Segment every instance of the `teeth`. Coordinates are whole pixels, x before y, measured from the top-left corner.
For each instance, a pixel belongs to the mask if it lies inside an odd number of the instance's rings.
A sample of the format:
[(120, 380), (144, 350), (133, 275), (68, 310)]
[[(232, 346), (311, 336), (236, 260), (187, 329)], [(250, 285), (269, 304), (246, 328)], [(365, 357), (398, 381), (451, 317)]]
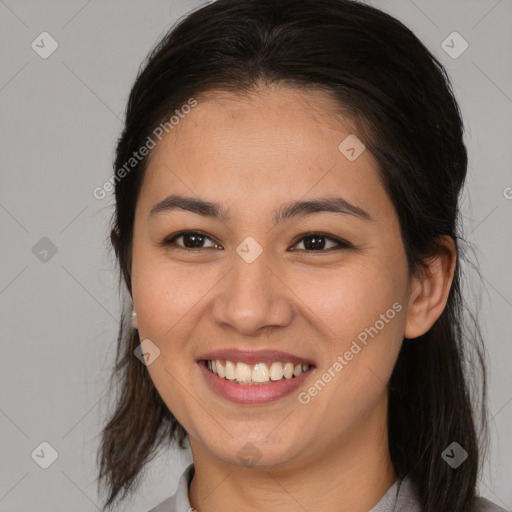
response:
[(269, 370), (266, 364), (264, 363), (259, 363), (255, 365), (254, 366), (252, 370), (252, 379), (250, 379), (254, 382), (268, 382), (269, 380)]
[(239, 382), (250, 382), (252, 378), (252, 372), (250, 366), (244, 363), (238, 362), (236, 366), (235, 375), (235, 379)]
[(217, 373), (219, 377), (224, 378), (225, 378), (226, 373), (225, 372), (225, 367), (220, 364), (220, 361), (216, 361), (216, 372), (213, 373)]
[(283, 377), (283, 367), (281, 363), (279, 362), (275, 362), (271, 364), (270, 373), (270, 377), (272, 381), (281, 380)]
[(225, 378), (229, 380), (235, 380), (235, 367), (234, 363), (230, 361), (226, 361), (225, 372)]
[(220, 377), (242, 384), (268, 383), (270, 381), (278, 381), (284, 378), (288, 379), (299, 376), (302, 373), (307, 371), (310, 367), (308, 364), (302, 364), (295, 365), (292, 363), (273, 362), (269, 368), (265, 363), (258, 363), (251, 367), (251, 366), (241, 362), (212, 360), (205, 363), (208, 369)]
[(286, 363), (284, 366), (284, 377), (288, 379), (293, 377), (294, 367), (293, 363)]

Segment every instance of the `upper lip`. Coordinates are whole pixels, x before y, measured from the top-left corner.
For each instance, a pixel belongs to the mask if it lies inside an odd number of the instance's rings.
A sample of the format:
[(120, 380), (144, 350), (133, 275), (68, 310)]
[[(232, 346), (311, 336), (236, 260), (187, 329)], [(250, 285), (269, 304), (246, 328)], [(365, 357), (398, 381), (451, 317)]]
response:
[(270, 361), (286, 363), (289, 362), (295, 365), (300, 364), (308, 364), (312, 366), (315, 366), (314, 362), (307, 358), (303, 358), (299, 356), (282, 351), (272, 350), (260, 350), (256, 351), (252, 350), (228, 349), (221, 349), (205, 353), (197, 357), (197, 361), (206, 360), (228, 360), (234, 362), (242, 362), (249, 365), (253, 365), (258, 363)]

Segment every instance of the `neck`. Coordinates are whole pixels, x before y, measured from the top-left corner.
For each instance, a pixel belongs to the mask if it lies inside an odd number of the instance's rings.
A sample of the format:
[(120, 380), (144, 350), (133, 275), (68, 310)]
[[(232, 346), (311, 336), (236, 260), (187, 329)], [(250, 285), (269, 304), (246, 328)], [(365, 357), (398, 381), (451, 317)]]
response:
[(337, 441), (335, 445), (324, 445), (324, 449), (316, 452), (316, 456), (273, 466), (258, 467), (228, 464), (217, 458), (192, 439), (191, 446), (194, 457), (195, 474), (190, 485), (189, 498), (191, 505), (196, 512), (217, 512), (225, 510), (243, 510), (247, 512), (258, 512), (320, 510), (327, 512), (337, 512), (341, 507), (344, 512), (366, 512), (376, 505), (397, 477), (391, 461), (388, 446), (387, 425), (382, 425), (382, 413), (374, 410), (371, 418), (365, 418), (361, 424), (350, 426)]

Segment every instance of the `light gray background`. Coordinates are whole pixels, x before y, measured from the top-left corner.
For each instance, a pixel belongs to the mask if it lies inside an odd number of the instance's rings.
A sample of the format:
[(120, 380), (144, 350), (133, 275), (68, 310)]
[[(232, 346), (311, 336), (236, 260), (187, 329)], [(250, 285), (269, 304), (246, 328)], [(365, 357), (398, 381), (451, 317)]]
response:
[[(0, 377), (0, 511), (97, 511), (95, 455), (105, 407), (101, 401), (114, 354), (120, 309), (113, 258), (106, 243), (112, 207), (112, 195), (99, 202), (91, 193), (111, 175), (114, 147), (120, 132), (126, 100), (139, 66), (148, 51), (181, 14), (202, 4), (197, 0), (106, 1), (92, 0), (55, 1), (0, 0), (1, 65), (0, 69), (1, 149), (0, 218), (2, 233), (0, 276), (0, 309), (2, 333), (2, 367)], [(491, 461), (479, 485), (481, 494), (508, 509), (512, 508), (512, 398), (511, 357), (512, 274), (510, 270), (512, 247), (512, 198), (511, 162), (512, 104), (512, 0), (376, 0), (371, 3), (391, 13), (408, 25), (447, 67), (465, 119), (470, 160), (468, 184), (463, 203), (466, 236), (475, 247), (486, 287), (480, 313), (489, 352), (491, 431), (493, 435)], [(137, 498), (125, 510), (143, 512), (171, 494), (184, 467), (191, 461), (189, 454), (174, 452), (160, 456), (149, 468)], [(59, 453), (57, 460), (44, 471), (30, 457), (43, 440), (49, 442)], [(42, 59), (30, 46), (42, 31), (48, 31), (60, 46), (48, 59)], [(458, 31), (470, 45), (462, 55), (454, 60), (440, 46), (451, 32)], [(44, 236), (56, 245), (58, 252), (45, 263), (36, 257), (31, 248)]]

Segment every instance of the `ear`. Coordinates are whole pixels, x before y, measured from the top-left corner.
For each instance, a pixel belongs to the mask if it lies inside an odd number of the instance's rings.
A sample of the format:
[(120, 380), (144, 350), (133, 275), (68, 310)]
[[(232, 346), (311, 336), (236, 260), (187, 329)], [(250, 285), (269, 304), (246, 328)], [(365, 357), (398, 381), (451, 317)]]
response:
[(438, 238), (439, 248), (437, 254), (429, 260), (427, 269), (419, 276), (413, 276), (411, 284), (411, 291), (407, 308), (407, 313), (404, 337), (411, 339), (416, 338), (426, 333), (440, 316), (446, 305), (454, 274), (457, 257), (456, 245), (450, 236), (444, 235)]

